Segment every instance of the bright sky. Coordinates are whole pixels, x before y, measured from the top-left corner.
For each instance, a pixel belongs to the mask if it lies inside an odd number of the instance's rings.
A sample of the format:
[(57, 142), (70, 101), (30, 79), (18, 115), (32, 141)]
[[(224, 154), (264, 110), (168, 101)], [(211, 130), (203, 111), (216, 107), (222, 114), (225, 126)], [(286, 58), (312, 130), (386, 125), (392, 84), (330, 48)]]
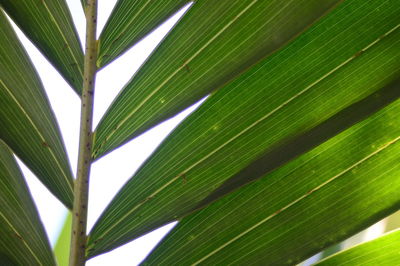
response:
[[(187, 115), (196, 107), (192, 107), (139, 137), (93, 164), (91, 174), (90, 187), (88, 229), (92, 227), (98, 217), (120, 188), (126, 182), (169, 132)], [(31, 43), (17, 29), (17, 32), (33, 62), (41, 78), (60, 126), (74, 173), (76, 172), (80, 113), (80, 103), (78, 97), (57, 72)], [(98, 73), (96, 83), (94, 119), (95, 126), (119, 91), (132, 76), (183, 13), (185, 11), (181, 11), (117, 60)], [(59, 203), (22, 163), (20, 164), (39, 210), (40, 215), (48, 234), (50, 241), (54, 246), (66, 214), (66, 209)], [(173, 223), (108, 253), (89, 260), (87, 266), (108, 265), (137, 265), (168, 230), (172, 229)], [(84, 16), (79, 0), (67, 0), (69, 6), (81, 40), (84, 40), (85, 24)], [(99, 0), (98, 29), (99, 34), (112, 10), (116, 0)]]

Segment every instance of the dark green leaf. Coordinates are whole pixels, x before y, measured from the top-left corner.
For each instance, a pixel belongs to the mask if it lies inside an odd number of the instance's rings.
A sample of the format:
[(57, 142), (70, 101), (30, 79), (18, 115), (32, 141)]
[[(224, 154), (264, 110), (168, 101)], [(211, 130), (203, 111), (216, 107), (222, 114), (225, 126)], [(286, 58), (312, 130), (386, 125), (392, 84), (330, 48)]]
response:
[(26, 35), (56, 68), (75, 91), (80, 95), (81, 89), (83, 82), (83, 53), (70, 13), (66, 4), (65, 0), (8, 0), (0, 0), (0, 5)]
[(123, 144), (158, 123), (174, 115), (211, 92), (221, 87), (263, 58), (279, 49), (335, 6), (340, 0), (321, 1), (317, 0), (301, 0), (282, 3), (282, 1), (234, 0), (199, 0), (194, 3), (182, 20), (173, 30), (131, 81), (124, 88), (105, 115), (97, 128), (94, 138), (93, 158), (96, 158)]
[(246, 184), (262, 177), (268, 172), (275, 169), (325, 141), (339, 133), (343, 130), (352, 125), (369, 116), (400, 97), (400, 78), (398, 80), (381, 89), (360, 101), (346, 108), (312, 129), (298, 137), (283, 144), (262, 155), (234, 175), (204, 199), (196, 208), (204, 206), (224, 195)]
[(44, 91), (42, 84), (29, 58), (19, 42), (4, 13), (0, 9), (0, 134), (0, 139), (4, 140), (13, 151), (35, 174), (48, 188), (56, 196), (68, 207), (72, 208), (73, 188), (73, 179), (68, 160), (56, 120)]
[[(197, 110), (176, 129), (128, 182), (110, 204), (93, 228), (89, 238), (89, 255), (93, 256), (116, 247), (157, 227), (186, 215), (201, 204), (220, 186), (234, 188), (226, 185), (228, 180), (259, 158), (278, 157), (271, 167), (261, 171), (271, 171), (310, 149), (398, 98), (400, 92), (398, 79), (400, 72), (400, 34), (398, 14), (400, 7), (390, 0), (370, 3), (361, 0), (346, 2), (286, 48), (263, 61), (225, 87), (215, 93)], [(243, 176), (241, 185), (252, 180), (251, 176)]]
[(86, 1), (88, 0), (81, 0), (81, 3), (84, 10), (85, 10), (87, 2), (86, 4)]
[(11, 152), (2, 140), (0, 140), (0, 237), (0, 265), (56, 265), (46, 234), (40, 220), (35, 206), (24, 179)]
[(400, 261), (400, 230), (398, 230), (387, 234), (374, 240), (361, 244), (349, 249), (336, 254), (316, 264), (320, 266), (340, 266), (345, 265), (349, 266), (353, 265), (364, 266), (371, 265), (369, 266), (384, 265), (397, 265)]
[(152, 1), (143, 1), (119, 0), (116, 5), (105, 26), (99, 38), (99, 45), (98, 66), (103, 67), (123, 53), (139, 41), (160, 24), (190, 1), (191, 0), (174, 0)]
[(158, 246), (146, 260), (144, 265), (222, 265), (294, 265), (329, 246), (342, 240), (376, 222), (400, 208), (399, 192), (400, 188), (400, 165), (396, 162), (400, 161), (400, 122), (397, 118), (400, 111), (400, 99), (372, 116), (338, 135), (311, 151), (303, 155), (257, 181), (244, 187), (212, 204), (206, 208), (183, 219)]

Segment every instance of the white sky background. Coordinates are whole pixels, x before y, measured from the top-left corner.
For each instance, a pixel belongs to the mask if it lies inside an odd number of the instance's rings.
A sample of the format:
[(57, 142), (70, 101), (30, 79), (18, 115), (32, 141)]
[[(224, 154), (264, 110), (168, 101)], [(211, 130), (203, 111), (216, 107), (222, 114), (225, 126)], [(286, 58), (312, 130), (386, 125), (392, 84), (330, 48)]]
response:
[[(196, 107), (192, 107), (139, 137), (94, 163), (91, 171), (88, 226), (89, 231), (104, 209), (124, 183), (131, 177), (141, 164), (176, 125)], [(60, 126), (73, 172), (76, 172), (79, 136), (80, 106), (79, 98), (58, 73), (29, 41), (17, 30), (18, 35), (23, 43), (41, 78)], [(97, 74), (94, 114), (94, 127), (125, 83), (129, 80), (143, 62), (183, 13), (182, 11), (169, 20), (150, 35), (118, 59)], [(66, 208), (53, 196), (46, 189), (22, 163), (19, 163), (26, 178), (52, 245), (56, 242), (60, 230), (66, 214)], [(93, 258), (87, 262), (87, 266), (108, 265), (137, 265), (169, 229), (174, 225), (170, 224), (109, 253)], [(81, 39), (84, 40), (85, 22), (80, 0), (67, 0), (77, 29)], [(98, 36), (101, 31), (117, 0), (99, 0), (98, 15)]]

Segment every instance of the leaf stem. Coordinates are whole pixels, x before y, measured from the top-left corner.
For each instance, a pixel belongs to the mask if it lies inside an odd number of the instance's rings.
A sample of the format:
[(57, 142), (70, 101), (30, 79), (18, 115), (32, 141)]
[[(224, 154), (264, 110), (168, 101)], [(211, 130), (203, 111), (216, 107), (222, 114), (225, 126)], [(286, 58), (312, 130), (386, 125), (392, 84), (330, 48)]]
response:
[(80, 135), (78, 160), (77, 175), (75, 183), (72, 228), (70, 258), (70, 266), (78, 266), (85, 265), (86, 258), (85, 254), (87, 235), (86, 237), (87, 215), (88, 195), (90, 171), (92, 161), (91, 157), (92, 143), (93, 98), (94, 99), (95, 78), (97, 70), (96, 64), (97, 56), (96, 27), (97, 29), (97, 0), (88, 0), (85, 10), (86, 20), (86, 43), (84, 63), (84, 77), (81, 101), (81, 112)]

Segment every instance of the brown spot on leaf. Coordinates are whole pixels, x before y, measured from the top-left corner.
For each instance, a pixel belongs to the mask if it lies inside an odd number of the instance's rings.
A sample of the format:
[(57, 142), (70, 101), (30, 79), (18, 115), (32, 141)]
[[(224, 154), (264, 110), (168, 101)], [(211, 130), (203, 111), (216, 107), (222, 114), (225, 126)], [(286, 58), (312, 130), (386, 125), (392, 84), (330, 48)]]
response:
[(358, 51), (358, 52), (354, 54), (354, 58), (355, 58), (363, 54), (363, 52), (365, 51), (362, 50)]
[(185, 63), (183, 66), (189, 74), (190, 72), (191, 74), (191, 70), (188, 64)]
[(386, 34), (382, 34), (384, 35), (379, 36), (378, 40), (381, 40), (386, 37)]
[(181, 174), (180, 176), (182, 179), (183, 184), (186, 184), (187, 182), (187, 178), (185, 173)]
[(47, 142), (43, 141), (42, 144), (43, 147), (50, 148), (49, 144)]

